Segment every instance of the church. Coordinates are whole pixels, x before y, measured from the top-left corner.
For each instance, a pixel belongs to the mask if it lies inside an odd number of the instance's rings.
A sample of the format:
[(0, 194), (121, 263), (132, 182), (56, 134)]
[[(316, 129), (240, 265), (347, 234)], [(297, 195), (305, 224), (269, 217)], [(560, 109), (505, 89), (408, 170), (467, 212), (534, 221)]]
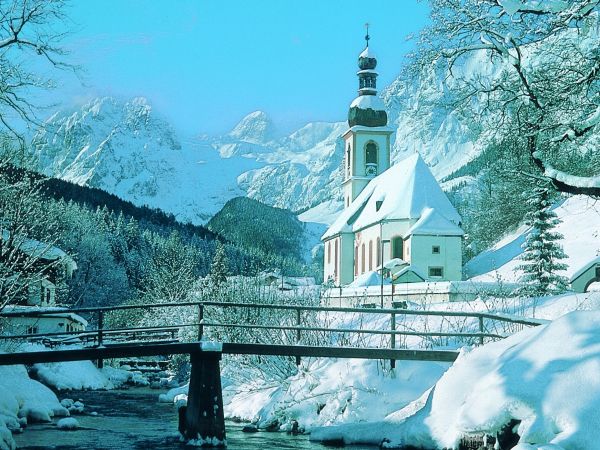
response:
[(358, 71), (359, 85), (358, 96), (350, 105), (348, 116), (348, 129), (342, 136), (344, 142), (343, 193), (344, 209), (322, 237), (324, 244), (324, 279), (340, 286), (350, 284), (363, 274), (384, 268), (384, 272), (396, 283), (444, 281), (457, 281), (462, 279), (462, 238), (461, 219), (418, 152), (393, 165), (390, 164), (391, 136), (395, 130), (387, 125), (387, 114), (382, 100), (376, 95), (377, 61), (369, 46), (369, 34), (366, 35), (367, 46), (358, 59)]

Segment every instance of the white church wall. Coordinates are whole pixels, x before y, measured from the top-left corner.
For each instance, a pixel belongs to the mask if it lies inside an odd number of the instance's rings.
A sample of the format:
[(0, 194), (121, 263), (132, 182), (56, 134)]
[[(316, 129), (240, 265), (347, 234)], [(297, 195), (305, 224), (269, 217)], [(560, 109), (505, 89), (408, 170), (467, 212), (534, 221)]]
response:
[[(462, 279), (462, 261), (461, 236), (427, 236), (417, 235), (410, 238), (410, 263), (422, 271), (431, 281), (458, 281)], [(440, 268), (442, 272), (441, 276), (436, 273)]]
[(353, 281), (353, 258), (354, 240), (351, 233), (344, 233), (324, 242), (325, 247), (324, 278), (325, 282), (329, 279), (333, 280), (335, 285), (348, 284)]
[[(389, 261), (393, 256), (392, 240), (396, 237), (402, 237), (408, 230), (412, 224), (410, 220), (404, 220), (400, 221), (386, 222), (381, 225), (378, 223), (364, 229), (357, 233), (354, 244), (358, 249), (359, 262), (357, 275), (373, 270), (381, 264), (380, 257), (377, 256), (377, 244), (378, 240), (383, 241), (383, 263)], [(363, 242), (365, 246), (365, 263), (363, 269), (362, 258), (362, 246)], [(372, 251), (370, 256), (369, 249), (370, 243), (372, 246)]]

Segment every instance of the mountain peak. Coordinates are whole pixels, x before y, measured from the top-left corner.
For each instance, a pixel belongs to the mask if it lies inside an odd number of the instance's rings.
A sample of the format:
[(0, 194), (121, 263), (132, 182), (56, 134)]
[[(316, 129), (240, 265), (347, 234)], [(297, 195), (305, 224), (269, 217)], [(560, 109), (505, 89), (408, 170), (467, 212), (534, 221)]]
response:
[(265, 143), (272, 139), (274, 129), (272, 122), (265, 112), (261, 111), (254, 111), (243, 118), (234, 128), (229, 134), (230, 137), (243, 141), (254, 143)]

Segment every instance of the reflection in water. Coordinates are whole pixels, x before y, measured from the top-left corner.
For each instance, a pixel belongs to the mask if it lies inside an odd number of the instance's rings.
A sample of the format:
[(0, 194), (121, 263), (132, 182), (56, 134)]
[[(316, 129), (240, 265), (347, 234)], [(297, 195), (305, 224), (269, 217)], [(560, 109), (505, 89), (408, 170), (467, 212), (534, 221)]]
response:
[[(85, 404), (85, 415), (75, 415), (82, 429), (74, 431), (59, 431), (54, 424), (37, 424), (29, 426), (23, 434), (15, 435), (18, 447), (24, 449), (78, 449), (85, 450), (120, 449), (124, 450), (133, 449), (146, 450), (191, 449), (180, 442), (177, 431), (177, 415), (174, 405), (157, 402), (159, 392), (143, 388), (130, 389), (132, 390), (68, 392), (60, 393), (59, 398), (68, 398), (81, 399)], [(309, 442), (307, 436), (291, 436), (284, 433), (271, 433), (263, 432), (248, 434), (241, 432), (242, 425), (227, 422), (228, 449), (260, 450), (281, 449), (315, 449), (324, 450), (323, 446)], [(94, 411), (99, 415), (89, 415)], [(358, 446), (351, 450), (359, 450)]]

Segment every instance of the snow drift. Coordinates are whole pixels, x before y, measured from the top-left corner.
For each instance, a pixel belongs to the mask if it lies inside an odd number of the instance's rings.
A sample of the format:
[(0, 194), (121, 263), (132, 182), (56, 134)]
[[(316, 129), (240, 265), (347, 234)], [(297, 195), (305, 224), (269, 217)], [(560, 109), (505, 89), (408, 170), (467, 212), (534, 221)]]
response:
[(600, 379), (597, 375), (600, 370), (600, 311), (579, 311), (570, 313), (549, 324), (526, 330), (504, 340), (471, 350), (465, 350), (456, 362), (441, 378), (427, 396), (420, 400), (421, 408), (414, 414), (415, 405), (390, 415), (381, 423), (365, 425), (353, 425), (316, 429), (310, 437), (314, 440), (342, 440), (346, 443), (363, 443), (378, 444), (385, 438), (389, 448), (411, 445), (429, 448), (455, 448), (462, 436), (481, 433), (493, 435), (513, 419), (520, 421), (516, 431), (520, 436), (519, 449), (553, 448), (558, 449), (600, 449), (600, 415), (597, 410), (600, 399)]

